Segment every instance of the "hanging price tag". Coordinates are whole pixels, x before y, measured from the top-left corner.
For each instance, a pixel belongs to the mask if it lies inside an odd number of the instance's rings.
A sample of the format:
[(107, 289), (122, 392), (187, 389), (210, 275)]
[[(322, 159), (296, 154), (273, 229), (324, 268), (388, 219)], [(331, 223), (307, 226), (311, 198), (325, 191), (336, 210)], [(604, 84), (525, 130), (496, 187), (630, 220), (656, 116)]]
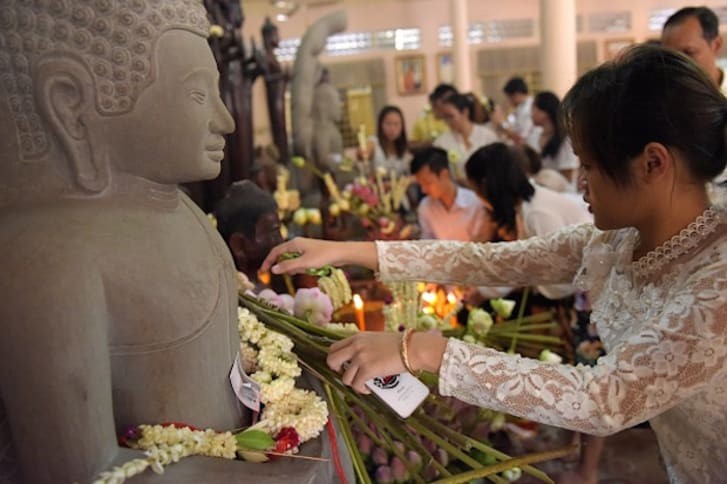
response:
[(230, 381), (234, 392), (240, 402), (248, 408), (256, 412), (260, 412), (260, 385), (247, 375), (240, 364), (240, 358), (238, 353), (230, 373)]

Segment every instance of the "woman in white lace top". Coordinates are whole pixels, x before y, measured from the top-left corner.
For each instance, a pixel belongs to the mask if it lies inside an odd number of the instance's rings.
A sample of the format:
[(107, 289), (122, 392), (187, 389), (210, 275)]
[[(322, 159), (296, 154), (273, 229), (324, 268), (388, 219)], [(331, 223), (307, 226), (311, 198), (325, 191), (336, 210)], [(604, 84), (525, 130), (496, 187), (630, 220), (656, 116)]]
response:
[[(491, 408), (591, 434), (608, 435), (649, 419), (658, 439), (671, 481), (681, 483), (722, 482), (727, 474), (727, 349), (727, 213), (724, 207), (711, 205), (704, 184), (725, 169), (725, 126), (727, 122), (727, 102), (712, 81), (685, 56), (652, 46), (640, 46), (584, 75), (564, 98), (564, 110), (569, 132), (584, 167), (581, 183), (595, 223), (565, 229), (550, 236), (500, 244), (486, 244), (433, 241), (373, 243), (341, 243), (297, 239), (275, 248), (263, 265), (268, 268), (283, 251), (299, 250), (302, 257), (275, 265), (274, 272), (295, 272), (329, 263), (356, 263), (378, 269), (384, 280), (422, 280), (480, 285), (575, 283), (591, 295), (592, 315), (608, 353), (594, 367), (548, 364), (468, 344), (430, 332), (414, 332), (408, 341), (408, 366), (440, 373), (440, 393)], [(365, 393), (364, 382), (375, 376), (404, 371), (399, 334), (363, 333), (333, 345), (328, 364), (337, 371), (348, 361), (341, 380)]]

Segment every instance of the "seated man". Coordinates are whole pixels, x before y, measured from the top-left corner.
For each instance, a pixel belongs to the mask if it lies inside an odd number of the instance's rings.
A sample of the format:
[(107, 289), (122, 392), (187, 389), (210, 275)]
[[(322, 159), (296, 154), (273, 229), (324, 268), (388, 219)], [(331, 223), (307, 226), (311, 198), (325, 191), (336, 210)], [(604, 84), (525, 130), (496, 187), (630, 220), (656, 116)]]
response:
[(218, 204), (214, 213), (217, 223), (217, 229), (229, 247), (237, 270), (243, 273), (252, 283), (261, 288), (261, 282), (258, 278), (258, 269), (271, 249), (283, 242), (277, 204), (271, 194), (263, 190), (249, 180), (244, 180), (233, 184), (228, 190), (227, 194)]
[[(0, 6), (3, 40), (0, 44), (0, 267), (10, 276), (0, 280), (0, 312), (5, 322), (0, 340), (0, 482), (90, 482), (99, 472), (141, 456), (140, 452), (118, 447), (116, 434), (131, 425), (182, 422), (199, 427), (229, 430), (248, 423), (227, 378), (238, 351), (236, 282), (229, 252), (202, 212), (178, 188), (176, 184), (214, 178), (219, 174), (225, 135), (233, 130), (234, 123), (219, 97), (217, 67), (206, 40), (209, 27), (201, 2), (184, 0), (124, 2), (17, 2)], [(147, 471), (134, 482), (329, 482), (327, 465), (283, 459), (270, 466), (222, 459), (189, 458), (169, 467), (162, 476)], [(326, 454), (321, 438), (309, 450), (317, 455)]]
[(457, 185), (451, 177), (447, 152), (438, 148), (426, 148), (415, 155), (411, 163), (411, 172), (425, 195), (418, 207), (417, 211), (421, 232), (421, 238), (466, 241), (489, 241), (494, 234), (495, 227), (491, 222), (480, 199), (473, 191)]

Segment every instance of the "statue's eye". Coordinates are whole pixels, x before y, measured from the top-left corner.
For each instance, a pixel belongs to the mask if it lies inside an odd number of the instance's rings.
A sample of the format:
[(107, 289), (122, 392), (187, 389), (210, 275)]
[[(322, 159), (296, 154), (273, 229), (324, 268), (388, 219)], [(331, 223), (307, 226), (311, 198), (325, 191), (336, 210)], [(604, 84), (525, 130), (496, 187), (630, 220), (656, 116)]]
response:
[(204, 104), (207, 98), (207, 97), (206, 93), (200, 90), (194, 90), (190, 92), (190, 96), (197, 102), (201, 104)]

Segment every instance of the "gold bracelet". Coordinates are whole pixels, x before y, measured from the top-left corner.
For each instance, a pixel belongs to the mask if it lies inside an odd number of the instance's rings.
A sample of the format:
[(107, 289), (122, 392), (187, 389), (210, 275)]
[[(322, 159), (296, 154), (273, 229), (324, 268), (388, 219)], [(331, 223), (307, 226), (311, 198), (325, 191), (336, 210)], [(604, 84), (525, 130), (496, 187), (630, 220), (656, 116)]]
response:
[(409, 361), (408, 348), (408, 341), (410, 337), (415, 331), (413, 328), (407, 328), (404, 332), (402, 336), (400, 347), (400, 355), (403, 363), (407, 371), (413, 375), (417, 376), (419, 372), (414, 371)]

